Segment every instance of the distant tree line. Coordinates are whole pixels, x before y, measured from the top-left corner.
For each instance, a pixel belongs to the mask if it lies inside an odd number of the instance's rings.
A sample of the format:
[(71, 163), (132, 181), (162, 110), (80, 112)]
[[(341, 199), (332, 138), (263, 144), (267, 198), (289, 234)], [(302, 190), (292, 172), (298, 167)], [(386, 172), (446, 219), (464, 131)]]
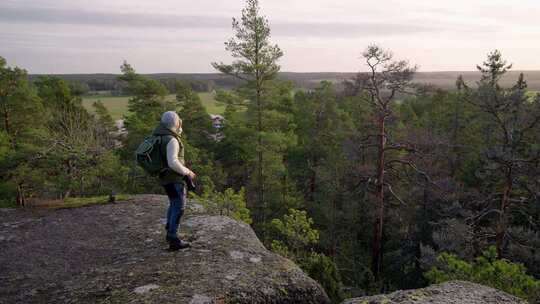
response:
[[(412, 83), (417, 68), (405, 60), (396, 60), (392, 53), (372, 44), (362, 53), (362, 61), (369, 69), (337, 85), (323, 81), (315, 89), (297, 90), (290, 82), (279, 79), (279, 60), (284, 54), (276, 44), (271, 43), (268, 21), (260, 14), (257, 0), (248, 0), (240, 19), (233, 19), (234, 36), (225, 44), (234, 59), (231, 63), (212, 63), (217, 70), (236, 81), (231, 90), (217, 90), (215, 99), (226, 105), (221, 140), (215, 140), (216, 131), (192, 84), (181, 81), (162, 81), (139, 74), (128, 62), (121, 65), (121, 75), (114, 80), (130, 98), (128, 114), (124, 117), (127, 134), (116, 135), (111, 117), (102, 103), (96, 103), (93, 115), (81, 106), (81, 89), (60, 78), (43, 76), (30, 82), (25, 70), (10, 67), (0, 58), (0, 201), (2, 205), (25, 205), (39, 200), (115, 193), (163, 193), (156, 181), (146, 176), (133, 160), (133, 149), (152, 131), (164, 111), (176, 110), (182, 119), (188, 166), (198, 173), (200, 187), (194, 195), (213, 212), (229, 215), (251, 224), (267, 247), (296, 261), (303, 269), (320, 282), (334, 301), (338, 302), (348, 293), (369, 293), (419, 287), (453, 278), (473, 280), (508, 291), (534, 302), (540, 297), (540, 96), (528, 93), (525, 75), (518, 77), (512, 87), (502, 87), (499, 82), (511, 69), (498, 50), (491, 52), (477, 68), (482, 77), (477, 83), (468, 83), (460, 76), (452, 91)], [(176, 94), (176, 100), (166, 98), (167, 94)], [(520, 283), (508, 284), (510, 279)]]
[[(189, 85), (195, 92), (208, 92), (221, 89), (228, 90), (236, 87), (242, 84), (242, 81), (230, 75), (214, 73), (200, 74), (172, 74), (149, 74), (145, 76), (158, 81), (166, 86), (170, 92), (175, 92), (175, 83), (179, 81)], [(84, 95), (92, 93), (106, 92), (111, 95), (124, 96), (129, 93), (125, 89), (125, 84), (118, 80), (118, 75), (110, 74), (61, 74), (57, 75), (48, 75), (62, 79), (77, 90), (82, 91)], [(321, 79), (345, 79), (355, 74), (352, 73), (294, 73), (282, 72), (278, 74), (278, 79), (293, 82), (296, 88), (305, 89), (312, 89), (316, 88)], [(45, 75), (29, 75), (30, 82), (32, 82)], [(335, 85), (340, 86), (339, 80)]]
[[(126, 89), (126, 85), (117, 77), (120, 75), (108, 74), (67, 74), (63, 75), (51, 75), (51, 76), (62, 79), (74, 90), (83, 93), (80, 95), (93, 94), (101, 92), (106, 92), (111, 95), (126, 96), (130, 92)], [(194, 92), (210, 92), (216, 89), (231, 88), (237, 85), (240, 82), (228, 77), (221, 77), (216, 74), (209, 74), (214, 76), (205, 77), (194, 74), (151, 74), (146, 77), (153, 79), (164, 85), (170, 92), (175, 92), (177, 83), (181, 82), (185, 85), (189, 86)], [(42, 77), (48, 75), (29, 75), (30, 82), (36, 81)]]

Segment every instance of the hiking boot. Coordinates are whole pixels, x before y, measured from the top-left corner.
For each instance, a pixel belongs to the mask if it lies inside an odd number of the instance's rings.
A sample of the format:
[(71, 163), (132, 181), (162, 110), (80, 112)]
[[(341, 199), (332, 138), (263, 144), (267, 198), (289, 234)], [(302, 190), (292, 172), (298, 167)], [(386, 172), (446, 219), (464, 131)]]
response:
[(177, 241), (170, 242), (169, 245), (169, 250), (174, 251), (176, 251), (182, 249), (188, 248), (190, 247), (190, 243), (177, 239)]

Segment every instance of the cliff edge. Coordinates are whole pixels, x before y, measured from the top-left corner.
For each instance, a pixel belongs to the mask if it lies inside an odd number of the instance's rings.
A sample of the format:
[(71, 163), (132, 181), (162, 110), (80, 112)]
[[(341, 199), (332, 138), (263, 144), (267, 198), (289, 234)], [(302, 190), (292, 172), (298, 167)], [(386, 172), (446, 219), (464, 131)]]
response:
[(291, 261), (266, 250), (249, 225), (225, 217), (205, 214), (203, 208), (189, 201), (188, 208), (182, 220), (180, 230), (181, 235), (192, 243), (192, 248), (175, 252), (167, 251), (164, 226), (167, 203), (166, 195), (138, 195), (129, 200), (108, 204), (69, 209), (49, 210), (39, 209), (17, 210), (0, 209), (0, 298), (0, 303), (186, 303), (193, 304), (218, 303), (329, 303), (328, 298), (321, 286), (306, 275)]

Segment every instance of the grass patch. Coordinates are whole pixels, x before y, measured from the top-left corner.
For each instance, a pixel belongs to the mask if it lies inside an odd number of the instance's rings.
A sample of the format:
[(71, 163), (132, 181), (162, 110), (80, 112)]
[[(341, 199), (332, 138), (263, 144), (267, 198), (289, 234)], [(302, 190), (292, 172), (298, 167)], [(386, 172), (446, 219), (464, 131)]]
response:
[(122, 119), (123, 114), (127, 113), (127, 109), (128, 101), (130, 97), (128, 96), (89, 96), (87, 97), (83, 97), (83, 105), (90, 113), (94, 113), (93, 103), (99, 100), (102, 102), (109, 112), (114, 120)]
[[(103, 103), (110, 113), (114, 120), (122, 119), (123, 115), (128, 112), (128, 102), (131, 97), (129, 96), (112, 96), (105, 94), (101, 95), (92, 95), (83, 97), (83, 105), (90, 113), (94, 113), (93, 103), (99, 100)], [(210, 93), (202, 92), (204, 93), (198, 93), (200, 97), (202, 102), (209, 114), (223, 114), (225, 107), (224, 105), (217, 105), (214, 98), (214, 94)], [(173, 100), (177, 97), (173, 94), (165, 96), (167, 100)]]
[[(52, 200), (37, 202), (32, 207), (48, 208), (52, 209), (71, 208), (76, 208), (80, 207), (93, 205), (104, 204), (109, 203), (109, 198), (108, 194), (103, 196), (85, 197), (77, 197), (69, 198), (61, 200)], [(130, 199), (133, 195), (125, 194), (116, 194), (116, 201), (121, 201)]]
[(224, 113), (225, 109), (225, 105), (221, 104), (217, 104), (217, 102), (215, 99), (215, 95), (212, 93), (198, 93), (203, 105), (206, 109), (209, 114), (218, 114), (222, 115)]

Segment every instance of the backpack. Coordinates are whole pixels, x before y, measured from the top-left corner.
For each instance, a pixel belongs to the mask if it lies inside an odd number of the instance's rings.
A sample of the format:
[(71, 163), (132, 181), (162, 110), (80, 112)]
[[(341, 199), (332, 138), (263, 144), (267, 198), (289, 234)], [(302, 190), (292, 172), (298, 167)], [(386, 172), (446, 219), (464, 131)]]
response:
[(152, 176), (157, 176), (163, 169), (167, 168), (163, 160), (163, 153), (161, 152), (162, 136), (151, 135), (145, 138), (135, 151), (136, 162), (137, 162), (139, 166), (143, 168), (145, 172)]

